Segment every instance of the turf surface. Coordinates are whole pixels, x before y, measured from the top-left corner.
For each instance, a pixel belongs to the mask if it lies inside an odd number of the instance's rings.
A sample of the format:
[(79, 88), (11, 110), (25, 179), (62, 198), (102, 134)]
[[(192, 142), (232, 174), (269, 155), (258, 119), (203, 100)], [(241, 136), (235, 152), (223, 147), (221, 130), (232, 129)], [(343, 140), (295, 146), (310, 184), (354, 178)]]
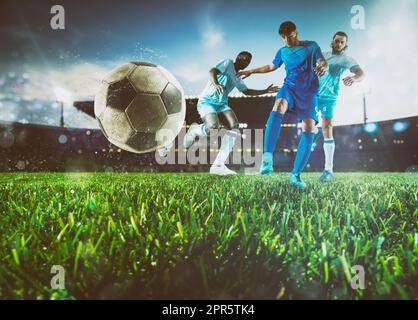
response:
[[(288, 185), (288, 174), (219, 177), (206, 174), (100, 173), (61, 173), (13, 174), (3, 173), (0, 177), (0, 299), (21, 298), (44, 299), (158, 298), (291, 299), (384, 299), (418, 299), (418, 208), (418, 174), (379, 174), (337, 173), (333, 182), (322, 184), (317, 181), (318, 174), (304, 174), (309, 189), (300, 191)], [(65, 270), (65, 289), (53, 290), (50, 286), (52, 265), (62, 265)], [(350, 268), (360, 264), (365, 270), (365, 290), (350, 287), (353, 274)]]

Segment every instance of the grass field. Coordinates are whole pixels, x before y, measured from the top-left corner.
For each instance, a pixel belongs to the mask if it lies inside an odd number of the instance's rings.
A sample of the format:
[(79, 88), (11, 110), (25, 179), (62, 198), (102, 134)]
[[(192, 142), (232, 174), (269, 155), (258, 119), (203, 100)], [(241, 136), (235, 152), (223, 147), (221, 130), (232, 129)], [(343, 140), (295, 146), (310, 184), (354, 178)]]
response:
[[(0, 174), (0, 299), (28, 299), (174, 298), (275, 299), (418, 299), (418, 174), (336, 174), (336, 180), (326, 185), (317, 182), (318, 174), (304, 174), (310, 188), (303, 191), (296, 190), (287, 183), (288, 174), (218, 177), (205, 174), (120, 174), (114, 173), (86, 174), (6, 174)], [(62, 265), (65, 270), (65, 289), (52, 290), (50, 286), (52, 265)], [(365, 289), (351, 289), (352, 265), (362, 265), (365, 271)]]

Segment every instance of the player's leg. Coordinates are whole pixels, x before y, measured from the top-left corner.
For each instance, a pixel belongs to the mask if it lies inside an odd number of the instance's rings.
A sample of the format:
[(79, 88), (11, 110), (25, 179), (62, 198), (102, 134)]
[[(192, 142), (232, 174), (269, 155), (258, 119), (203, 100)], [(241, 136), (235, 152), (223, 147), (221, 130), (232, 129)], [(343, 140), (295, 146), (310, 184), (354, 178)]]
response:
[(288, 108), (288, 101), (283, 98), (277, 98), (272, 110), (269, 116), (266, 126), (264, 138), (264, 143), (263, 158), (260, 170), (260, 174), (268, 174), (273, 172), (273, 154), (278, 140), (280, 135), (281, 127), (284, 115)]
[(202, 119), (203, 121), (202, 125), (199, 125), (201, 129), (200, 131), (202, 136), (208, 136), (212, 130), (218, 130), (220, 127), (220, 123), (219, 118), (217, 113), (210, 113), (205, 115)]
[(229, 108), (221, 113), (225, 118), (228, 130), (222, 138), (221, 145), (217, 156), (211, 168), (211, 173), (222, 174), (235, 174), (235, 172), (229, 169), (225, 165), (225, 163), (229, 156), (229, 155), (233, 148), (238, 134), (236, 130), (239, 126), (239, 122), (233, 110)]
[(333, 167), (333, 161), (335, 149), (335, 144), (334, 140), (333, 135), (332, 117), (322, 117), (322, 130), (324, 139), (324, 143), (323, 147), (325, 156), (325, 167), (323, 172), (319, 179), (322, 181), (328, 181), (332, 179)]
[(218, 119), (216, 106), (209, 103), (199, 101), (197, 107), (200, 116), (204, 123), (199, 124), (195, 123), (192, 123), (184, 138), (183, 143), (184, 148), (190, 148), (196, 140), (197, 137), (202, 137), (207, 136), (211, 128), (216, 130), (219, 126), (219, 119)]
[(302, 180), (300, 176), (308, 162), (311, 152), (312, 147), (314, 140), (315, 120), (312, 118), (305, 118), (302, 122), (302, 132), (298, 147), (293, 169), (290, 178), (290, 182), (295, 185), (301, 188), (305, 188), (306, 184)]

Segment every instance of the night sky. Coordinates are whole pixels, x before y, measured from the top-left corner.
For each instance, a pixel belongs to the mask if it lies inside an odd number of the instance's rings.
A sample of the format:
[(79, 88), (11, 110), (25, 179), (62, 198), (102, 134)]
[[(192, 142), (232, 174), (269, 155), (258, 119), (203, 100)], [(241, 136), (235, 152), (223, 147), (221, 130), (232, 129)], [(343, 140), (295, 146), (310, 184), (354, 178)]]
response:
[[(11, 115), (11, 110), (19, 108), (8, 102), (11, 94), (19, 95), (30, 101), (56, 101), (52, 88), (60, 87), (69, 92), (70, 100), (84, 99), (93, 97), (100, 79), (115, 66), (131, 60), (148, 60), (166, 67), (177, 77), (188, 95), (198, 95), (206, 83), (208, 71), (220, 58), (234, 58), (239, 51), (246, 50), (252, 52), (254, 57), (250, 68), (270, 63), (276, 52), (283, 44), (277, 33), (278, 27), (283, 20), (291, 20), (297, 23), (300, 39), (316, 40), (324, 51), (328, 50), (332, 35), (339, 30), (346, 31), (350, 36), (348, 54), (356, 58), (368, 76), (363, 83), (342, 91), (336, 117), (337, 123), (353, 123), (362, 121), (362, 93), (367, 92), (369, 117), (374, 121), (418, 114), (418, 76), (409, 70), (418, 70), (418, 0), (402, 0), (395, 3), (383, 0), (355, 1), (215, 1), (44, 1), (2, 1), (0, 5), (0, 37), (1, 41), (0, 60), (0, 120), (19, 120), (27, 111), (23, 108), (14, 119)], [(268, 75), (256, 75), (246, 80), (248, 86), (258, 90), (272, 83), (281, 85), (285, 72), (281, 70)], [(66, 30), (52, 30), (50, 26), (50, 8), (56, 4), (64, 5), (65, 10)], [(366, 29), (353, 31), (350, 24), (353, 15), (350, 11), (353, 5), (363, 5), (366, 15)], [(81, 116), (70, 108), (68, 112), (74, 126), (95, 126), (94, 122)], [(25, 85), (18, 90), (10, 84), (24, 75)], [(29, 114), (26, 121), (32, 122)]]

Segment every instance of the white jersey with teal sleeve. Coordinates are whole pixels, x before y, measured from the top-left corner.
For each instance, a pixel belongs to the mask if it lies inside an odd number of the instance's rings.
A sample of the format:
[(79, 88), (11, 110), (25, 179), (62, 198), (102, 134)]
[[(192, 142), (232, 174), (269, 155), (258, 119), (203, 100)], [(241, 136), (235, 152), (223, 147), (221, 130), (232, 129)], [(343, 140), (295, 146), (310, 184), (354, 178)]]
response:
[(338, 96), (340, 84), (341, 77), (345, 71), (359, 65), (356, 60), (344, 54), (334, 54), (331, 52), (324, 52), (323, 54), (329, 66), (329, 69), (325, 75), (319, 78), (319, 89), (318, 94), (319, 98), (331, 100), (336, 100)]
[(226, 105), (228, 102), (228, 96), (231, 91), (236, 87), (240, 92), (244, 92), (248, 89), (241, 78), (237, 74), (236, 70), (235, 70), (233, 61), (230, 59), (225, 59), (218, 62), (214, 67), (220, 72), (217, 76), (218, 81), (225, 89), (223, 93), (219, 94), (216, 90), (214, 84), (209, 80), (207, 84), (200, 96), (200, 100), (210, 104), (221, 105)]

